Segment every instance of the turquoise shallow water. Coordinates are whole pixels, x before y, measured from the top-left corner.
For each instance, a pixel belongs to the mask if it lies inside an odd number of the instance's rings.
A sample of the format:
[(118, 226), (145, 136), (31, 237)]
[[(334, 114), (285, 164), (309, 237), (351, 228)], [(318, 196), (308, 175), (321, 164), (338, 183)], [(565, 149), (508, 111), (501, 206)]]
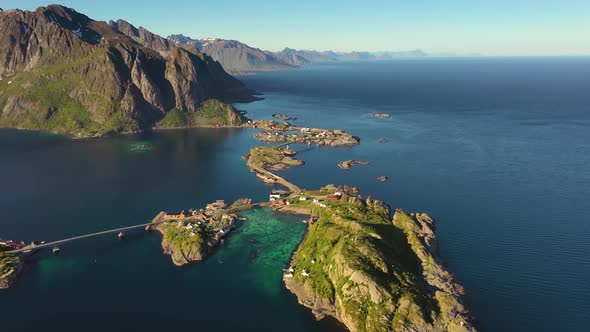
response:
[[(281, 173), (302, 187), (316, 187), (333, 182), (359, 186), (363, 191), (409, 211), (425, 211), (436, 217), (441, 253), (456, 277), (467, 288), (467, 299), (483, 331), (585, 331), (590, 324), (590, 280), (590, 240), (590, 205), (586, 202), (590, 186), (590, 94), (590, 58), (456, 59), (402, 60), (389, 63), (345, 64), (311, 67), (296, 71), (261, 74), (242, 78), (247, 84), (266, 94), (263, 101), (237, 106), (256, 118), (270, 118), (274, 112), (299, 117), (295, 124), (346, 129), (362, 139), (360, 147), (335, 149), (296, 147), (306, 165)], [(68, 244), (60, 256), (42, 256), (14, 289), (0, 293), (0, 310), (3, 327), (27, 330), (46, 328), (73, 331), (81, 330), (181, 329), (233, 331), (239, 329), (310, 331), (333, 329), (332, 324), (320, 324), (281, 287), (280, 274), (304, 229), (299, 217), (269, 216), (266, 210), (257, 210), (216, 255), (202, 264), (177, 269), (161, 252), (158, 235), (132, 231), (125, 242), (106, 237)], [(240, 157), (255, 143), (252, 130), (204, 129), (159, 132), (152, 134), (83, 141), (73, 141), (37, 133), (0, 130), (0, 237), (26, 240), (41, 239), (50, 240), (103, 229), (147, 222), (159, 211), (198, 207), (216, 199), (232, 200), (244, 196), (264, 201), (270, 188), (254, 178)], [(371, 164), (344, 171), (335, 166), (343, 159), (369, 159)], [(130, 144), (149, 141), (153, 149), (142, 153), (129, 152)], [(363, 116), (371, 111), (392, 113), (392, 119), (380, 120)], [(391, 183), (377, 183), (376, 176), (390, 175)], [(377, 143), (380, 136), (391, 139), (390, 143)]]

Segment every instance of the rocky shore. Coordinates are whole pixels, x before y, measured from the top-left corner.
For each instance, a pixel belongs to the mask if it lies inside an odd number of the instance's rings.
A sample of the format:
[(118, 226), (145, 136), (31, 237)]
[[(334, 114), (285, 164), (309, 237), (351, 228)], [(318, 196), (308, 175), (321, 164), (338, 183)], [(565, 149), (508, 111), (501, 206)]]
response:
[(14, 286), (16, 283), (20, 275), (24, 269), (24, 263), (20, 256), (16, 256), (5, 252), (0, 252), (0, 289), (6, 289)]
[[(414, 213), (406, 214), (402, 209), (397, 209), (394, 215), (393, 224), (403, 231), (412, 249), (420, 263), (422, 277), (428, 285), (429, 292), (433, 294), (439, 306), (439, 323), (445, 330), (452, 331), (472, 331), (476, 329), (470, 324), (470, 315), (462, 300), (464, 293), (464, 288), (454, 281), (453, 275), (444, 267), (442, 260), (438, 252), (438, 244), (435, 233), (435, 222), (430, 216), (424, 213)], [(415, 325), (416, 329), (421, 326)]]
[[(283, 279), (287, 288), (297, 296), (299, 303), (309, 308), (318, 319), (328, 316), (335, 317), (351, 331), (476, 331), (469, 319), (469, 314), (461, 302), (462, 288), (454, 282), (451, 274), (445, 270), (436, 254), (436, 244), (432, 219), (424, 214), (406, 214), (400, 210), (396, 211), (392, 221), (390, 209), (383, 202), (369, 198), (364, 199), (348, 187), (327, 186), (317, 191), (304, 191), (299, 194), (316, 199), (301, 201), (293, 199), (288, 208), (302, 211), (306, 207), (317, 220), (309, 226), (307, 235), (295, 253)], [(341, 195), (339, 199), (326, 201), (324, 207), (316, 203), (327, 197), (334, 197), (335, 192)]]

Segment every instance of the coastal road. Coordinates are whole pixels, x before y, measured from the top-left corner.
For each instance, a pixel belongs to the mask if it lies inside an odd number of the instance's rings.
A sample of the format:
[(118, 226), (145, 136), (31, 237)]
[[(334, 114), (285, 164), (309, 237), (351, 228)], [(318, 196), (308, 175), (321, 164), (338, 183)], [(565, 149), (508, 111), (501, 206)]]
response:
[(269, 176), (277, 180), (278, 183), (286, 187), (293, 192), (300, 192), (301, 190), (299, 187), (283, 178), (269, 171), (258, 166), (253, 165), (249, 163), (248, 162), (248, 166), (256, 172)]

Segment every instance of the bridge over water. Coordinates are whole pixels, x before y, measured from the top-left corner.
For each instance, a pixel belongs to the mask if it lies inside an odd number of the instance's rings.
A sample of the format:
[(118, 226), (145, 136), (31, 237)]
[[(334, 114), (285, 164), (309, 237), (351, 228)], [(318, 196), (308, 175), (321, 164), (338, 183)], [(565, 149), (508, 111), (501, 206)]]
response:
[(123, 232), (139, 228), (143, 228), (149, 225), (153, 225), (158, 224), (163, 222), (158, 220), (164, 212), (160, 212), (154, 219), (152, 222), (137, 225), (129, 226), (97, 232), (54, 241), (37, 245), (29, 245), (24, 247), (20, 249), (10, 251), (10, 253), (20, 253), (29, 251), (34, 250), (57, 246), (58, 245), (77, 240), (109, 234)]

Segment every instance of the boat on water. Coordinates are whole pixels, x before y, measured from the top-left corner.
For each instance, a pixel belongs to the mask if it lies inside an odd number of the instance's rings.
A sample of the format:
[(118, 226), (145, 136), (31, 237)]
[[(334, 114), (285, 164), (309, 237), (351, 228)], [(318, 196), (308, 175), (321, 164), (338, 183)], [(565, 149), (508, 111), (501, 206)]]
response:
[(307, 224), (308, 222), (309, 221), (305, 219), (303, 220), (302, 221), (302, 222)]
[(54, 247), (52, 250), (52, 252), (55, 254), (57, 254), (62, 250), (58, 247)]
[(121, 232), (118, 234), (118, 238), (121, 239), (125, 238), (126, 237), (125, 233)]

